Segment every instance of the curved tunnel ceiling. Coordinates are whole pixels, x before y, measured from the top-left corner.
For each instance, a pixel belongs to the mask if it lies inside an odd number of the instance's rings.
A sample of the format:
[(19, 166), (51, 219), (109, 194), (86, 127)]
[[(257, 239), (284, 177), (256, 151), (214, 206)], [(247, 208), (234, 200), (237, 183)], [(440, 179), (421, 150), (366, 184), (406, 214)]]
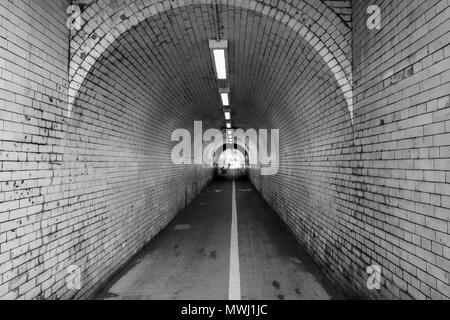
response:
[[(225, 124), (208, 43), (209, 39), (215, 38), (214, 16), (210, 5), (190, 5), (162, 12), (143, 21), (120, 35), (95, 63), (83, 83), (79, 101), (86, 101), (87, 89), (93, 85), (103, 88), (103, 99), (108, 99), (108, 95), (120, 95), (123, 104), (136, 103), (147, 106), (153, 127), (163, 123), (172, 130), (188, 125), (191, 129), (194, 120), (203, 120), (204, 128), (222, 128)], [(228, 40), (229, 48), (231, 102), (233, 126), (241, 128), (280, 128), (297, 132), (303, 121), (311, 122), (331, 100), (345, 101), (334, 75), (323, 59), (306, 40), (286, 24), (269, 16), (235, 6), (219, 6), (220, 17), (219, 26), (221, 38)], [(179, 120), (190, 119), (190, 124)], [(99, 96), (98, 89), (95, 95)]]

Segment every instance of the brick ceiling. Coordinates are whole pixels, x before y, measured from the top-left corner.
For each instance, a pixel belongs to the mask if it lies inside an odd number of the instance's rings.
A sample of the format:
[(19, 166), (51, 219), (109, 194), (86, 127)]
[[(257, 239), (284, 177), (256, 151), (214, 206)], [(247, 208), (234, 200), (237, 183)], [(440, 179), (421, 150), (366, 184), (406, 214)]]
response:
[(351, 29), (352, 26), (352, 5), (351, 0), (322, 0), (323, 4), (324, 3), (334, 11)]
[[(172, 123), (174, 117), (186, 117), (188, 113), (190, 120), (204, 120), (205, 126), (220, 127), (224, 126), (224, 119), (212, 62), (207, 41), (215, 36), (212, 6), (196, 5), (168, 10), (142, 22), (121, 35), (96, 63), (88, 79), (95, 84), (108, 78), (121, 79), (121, 83), (129, 83), (128, 89), (120, 89), (128, 98), (145, 101), (149, 108), (158, 110), (158, 120), (162, 123)], [(233, 125), (242, 128), (279, 126), (282, 121), (279, 115), (289, 116), (291, 112), (298, 112), (300, 106), (311, 110), (312, 104), (324, 101), (331, 89), (336, 87), (333, 75), (323, 60), (305, 40), (285, 25), (267, 16), (232, 6), (219, 6), (219, 25), (221, 38), (229, 40), (231, 102)]]

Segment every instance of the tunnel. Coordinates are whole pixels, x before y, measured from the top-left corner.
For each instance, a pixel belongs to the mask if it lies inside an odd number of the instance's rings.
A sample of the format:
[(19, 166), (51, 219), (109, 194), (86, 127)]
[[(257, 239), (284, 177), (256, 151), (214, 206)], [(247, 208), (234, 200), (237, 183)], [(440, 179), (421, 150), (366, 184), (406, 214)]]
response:
[(0, 2), (0, 299), (269, 300), (382, 299), (450, 300), (450, 2), (446, 0), (421, 1), (235, 0), (17, 0)]

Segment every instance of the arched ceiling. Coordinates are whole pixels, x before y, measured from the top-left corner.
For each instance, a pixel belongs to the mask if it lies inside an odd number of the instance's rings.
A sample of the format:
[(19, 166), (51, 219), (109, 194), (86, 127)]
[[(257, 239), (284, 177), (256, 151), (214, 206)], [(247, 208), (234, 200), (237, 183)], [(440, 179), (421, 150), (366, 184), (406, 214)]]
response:
[[(303, 84), (308, 87), (331, 75), (340, 87), (351, 114), (353, 110), (349, 29), (329, 7), (318, 1), (279, 1), (275, 4), (269, 1), (223, 1), (219, 7), (218, 21), (221, 37), (228, 38), (231, 70), (231, 100), (236, 126), (248, 127), (251, 120), (270, 112), (268, 105), (273, 104), (281, 105), (287, 97), (286, 90), (299, 90), (299, 83), (288, 76), (295, 72), (297, 77), (313, 74), (318, 78)], [(161, 95), (185, 93), (184, 99), (195, 108), (204, 108), (197, 114), (205, 119), (216, 119), (220, 110), (217, 92), (213, 91), (214, 77), (207, 40), (214, 37), (214, 18), (210, 0), (180, 0), (172, 1), (132, 0), (126, 1), (100, 0), (87, 8), (83, 14), (85, 22), (82, 29), (72, 37), (71, 82), (69, 92), (69, 112), (87, 75), (92, 73), (92, 67), (107, 56), (122, 55), (126, 62), (121, 68), (137, 67), (139, 75), (133, 75), (135, 80), (141, 78), (141, 85), (150, 79), (158, 85)], [(249, 113), (256, 104), (260, 114)], [(323, 64), (330, 70), (323, 73)], [(167, 75), (171, 75), (171, 82), (167, 82)], [(158, 71), (150, 75), (152, 68)], [(211, 111), (206, 111), (205, 106), (209, 106)]]
[[(183, 125), (189, 129), (195, 120), (203, 120), (205, 128), (223, 128), (225, 123), (208, 42), (215, 34), (213, 14), (208, 6), (193, 5), (165, 11), (141, 22), (120, 35), (95, 62), (83, 86), (90, 87), (94, 84), (104, 87), (109, 86), (102, 95), (121, 95), (121, 104), (134, 103), (148, 106), (154, 125), (165, 124), (171, 128), (178, 128)], [(302, 123), (288, 124), (280, 116), (298, 113), (298, 108), (304, 112), (304, 121), (311, 121), (322, 105), (331, 101), (326, 100), (338, 85), (331, 70), (308, 42), (287, 25), (266, 15), (234, 6), (219, 6), (222, 37), (228, 40), (229, 48), (231, 103), (233, 126), (240, 128), (279, 128), (284, 122), (284, 128), (291, 126), (293, 130)], [(99, 91), (88, 93), (83, 88), (81, 93), (98, 99)], [(190, 119), (188, 123), (177, 119)], [(84, 95), (83, 101), (88, 101)]]
[(352, 5), (351, 0), (322, 0), (325, 4), (333, 10), (344, 22), (346, 24), (351, 28), (352, 26)]

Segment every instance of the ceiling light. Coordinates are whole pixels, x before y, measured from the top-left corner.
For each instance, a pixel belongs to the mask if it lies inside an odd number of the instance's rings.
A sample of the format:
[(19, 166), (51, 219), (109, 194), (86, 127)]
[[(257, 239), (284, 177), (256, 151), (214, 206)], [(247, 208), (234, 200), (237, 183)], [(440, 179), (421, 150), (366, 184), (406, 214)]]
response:
[(230, 120), (231, 118), (230, 112), (225, 112), (225, 118), (226, 120)]
[(229, 130), (231, 128), (231, 124), (232, 123), (228, 122), (227, 121), (226, 126)]
[(226, 52), (228, 45), (228, 44), (227, 40), (218, 41), (214, 40), (210, 40), (209, 42), (209, 46), (212, 51), (212, 55), (213, 57), (216, 74), (218, 79), (223, 80), (227, 79), (227, 56)]
[(213, 52), (217, 76), (218, 79), (227, 79), (226, 68), (225, 54), (225, 50), (223, 49), (216, 49), (218, 50), (213, 50)]
[(223, 106), (229, 106), (229, 94), (227, 93), (222, 93), (220, 94), (221, 96)]

